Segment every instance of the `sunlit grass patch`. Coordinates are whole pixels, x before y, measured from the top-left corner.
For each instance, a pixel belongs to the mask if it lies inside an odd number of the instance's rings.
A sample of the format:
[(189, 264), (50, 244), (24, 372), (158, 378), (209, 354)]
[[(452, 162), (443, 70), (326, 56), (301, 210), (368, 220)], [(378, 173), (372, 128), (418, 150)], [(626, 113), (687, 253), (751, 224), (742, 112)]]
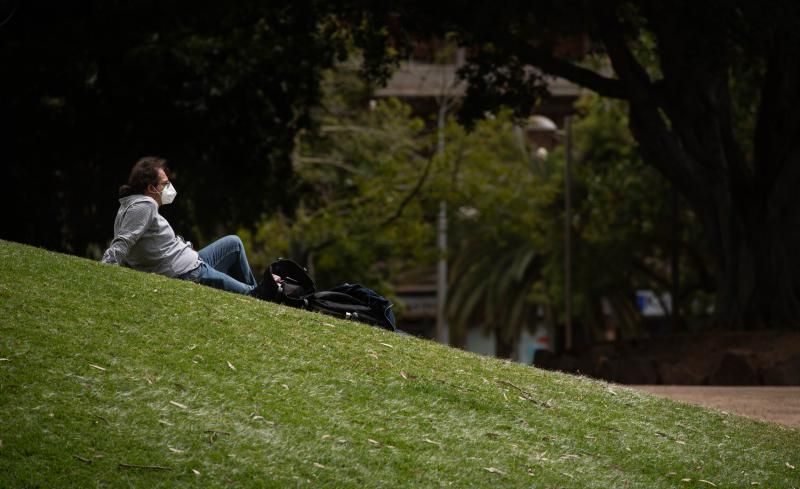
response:
[(266, 303), (188, 283), (140, 273), (0, 241), (0, 487), (185, 486), (474, 487), (799, 487), (800, 439), (799, 431), (661, 399), (623, 387), (496, 360), (357, 324)]

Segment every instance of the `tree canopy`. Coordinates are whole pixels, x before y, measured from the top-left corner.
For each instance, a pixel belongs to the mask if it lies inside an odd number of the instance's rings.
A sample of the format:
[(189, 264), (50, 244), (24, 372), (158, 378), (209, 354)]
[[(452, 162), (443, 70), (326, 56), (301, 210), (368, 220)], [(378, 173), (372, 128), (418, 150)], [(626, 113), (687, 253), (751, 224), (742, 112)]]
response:
[(728, 327), (800, 327), (800, 260), (793, 251), (800, 245), (800, 202), (791, 191), (800, 183), (800, 95), (800, 57), (796, 48), (800, 39), (800, 5), (791, 1), (758, 2), (753, 0), (696, 2), (661, 2), (646, 0), (531, 2), (511, 1), (496, 5), (459, 1), (425, 2), (393, 1), (387, 8), (385, 38), (394, 48), (370, 59), (378, 65), (402, 58), (403, 41), (421, 36), (450, 33), (471, 52), (463, 73), (470, 83), (464, 114), (473, 118), (502, 101), (525, 113), (542, 92), (544, 75), (560, 76), (605, 96), (628, 101), (629, 124), (645, 162), (657, 170), (679, 190), (701, 221), (709, 247), (717, 290), (716, 311), (718, 323)]

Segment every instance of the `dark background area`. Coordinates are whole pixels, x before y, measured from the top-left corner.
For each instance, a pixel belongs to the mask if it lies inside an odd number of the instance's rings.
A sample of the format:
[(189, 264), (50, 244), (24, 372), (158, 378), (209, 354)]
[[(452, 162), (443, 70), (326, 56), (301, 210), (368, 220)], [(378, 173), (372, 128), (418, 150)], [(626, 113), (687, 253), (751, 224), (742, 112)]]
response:
[(334, 61), (342, 46), (319, 35), (316, 12), (309, 2), (290, 2), (280, 8), (256, 2), (237, 2), (235, 8), (221, 2), (91, 1), (58, 2), (37, 0), (5, 3), (2, 10), (12, 12), (0, 29), (0, 100), (4, 212), (0, 237), (66, 252), (94, 256), (111, 236), (118, 188), (137, 159), (148, 154), (168, 158), (179, 197), (166, 214), (188, 239), (210, 240), (222, 229), (232, 233), (239, 226), (252, 224), (262, 213), (279, 209), (290, 210), (296, 201), (289, 157), (296, 131), (308, 125), (308, 110), (319, 98), (319, 71)]

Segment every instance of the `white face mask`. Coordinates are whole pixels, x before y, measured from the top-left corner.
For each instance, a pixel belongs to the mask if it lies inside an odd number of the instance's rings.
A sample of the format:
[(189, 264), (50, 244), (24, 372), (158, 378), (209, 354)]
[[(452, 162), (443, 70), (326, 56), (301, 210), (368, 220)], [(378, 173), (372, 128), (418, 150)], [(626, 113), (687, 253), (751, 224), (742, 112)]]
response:
[(161, 201), (162, 205), (171, 204), (174, 200), (177, 194), (177, 192), (173, 185), (169, 182), (164, 188), (161, 193)]

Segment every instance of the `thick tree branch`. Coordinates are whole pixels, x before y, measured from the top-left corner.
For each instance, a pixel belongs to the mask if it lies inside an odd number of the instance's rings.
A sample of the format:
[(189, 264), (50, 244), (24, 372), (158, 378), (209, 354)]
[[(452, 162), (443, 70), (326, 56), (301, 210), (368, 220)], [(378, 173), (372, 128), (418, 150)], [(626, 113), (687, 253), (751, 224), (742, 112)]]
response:
[(601, 27), (600, 33), (615, 71), (619, 77), (621, 83), (626, 90), (629, 100), (641, 103), (655, 104), (650, 90), (652, 86), (650, 79), (646, 71), (636, 59), (622, 36), (623, 28), (616, 16), (616, 12), (610, 11), (605, 7), (599, 7), (595, 9)]
[(688, 18), (683, 10), (674, 8), (670, 5), (654, 2), (644, 9), (648, 24), (656, 37), (661, 71), (664, 78), (663, 88), (658, 99), (671, 124), (671, 129), (678, 137), (684, 153), (691, 156), (694, 163), (687, 168), (694, 180), (708, 189), (714, 188), (719, 198), (727, 194), (745, 206), (741, 211), (751, 208), (748, 197), (752, 173), (734, 133), (730, 87), (730, 48), (728, 42), (733, 13), (729, 10), (723, 11), (710, 4), (692, 6), (693, 15)]
[(694, 209), (701, 208), (704, 201), (704, 189), (701, 183), (694, 179), (690, 170), (691, 162), (688, 155), (681, 149), (681, 145), (676, 135), (669, 131), (656, 107), (644, 107), (632, 101), (629, 112), (630, 128), (639, 143), (640, 152), (644, 160), (655, 168), (666, 178), (675, 185), (691, 204)]
[(602, 96), (620, 99), (628, 99), (628, 94), (620, 81), (616, 79), (605, 77), (594, 71), (579, 66), (554, 56), (548, 51), (537, 48), (532, 48), (524, 52), (524, 60), (529, 63), (539, 68), (547, 74), (557, 76), (594, 91)]
[(631, 129), (640, 145), (640, 150), (644, 159), (656, 168), (669, 180), (676, 185), (681, 192), (696, 208), (703, 199), (704, 190), (701, 183), (693, 171), (693, 162), (683, 148), (680, 140), (668, 125), (661, 107), (663, 87), (661, 83), (653, 84), (646, 71), (634, 56), (622, 34), (624, 30), (614, 11), (597, 7), (596, 13), (600, 27), (600, 35), (605, 45), (613, 66), (629, 96), (630, 106), (630, 123)]

